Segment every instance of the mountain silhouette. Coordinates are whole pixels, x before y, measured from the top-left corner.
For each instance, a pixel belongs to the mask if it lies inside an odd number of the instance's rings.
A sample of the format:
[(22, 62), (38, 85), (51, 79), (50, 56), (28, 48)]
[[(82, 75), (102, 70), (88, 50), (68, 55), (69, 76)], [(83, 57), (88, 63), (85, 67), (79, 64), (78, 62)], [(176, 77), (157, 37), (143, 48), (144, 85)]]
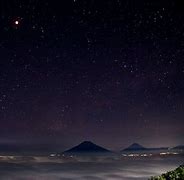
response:
[(147, 150), (147, 148), (146, 148), (141, 145), (137, 143), (133, 143), (133, 144), (129, 146), (129, 147), (124, 149), (123, 151), (134, 151), (143, 150)]
[(72, 154), (73, 153), (106, 153), (110, 152), (108, 153), (112, 152), (108, 150), (89, 141), (85, 141), (76, 146), (70, 149), (65, 151), (64, 153)]

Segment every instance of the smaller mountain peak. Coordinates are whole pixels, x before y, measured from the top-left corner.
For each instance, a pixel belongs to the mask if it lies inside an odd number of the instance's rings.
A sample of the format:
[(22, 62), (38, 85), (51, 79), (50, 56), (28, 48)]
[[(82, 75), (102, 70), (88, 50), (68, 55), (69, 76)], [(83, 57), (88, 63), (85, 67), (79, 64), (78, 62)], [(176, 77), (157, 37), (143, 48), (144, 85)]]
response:
[(134, 143), (130, 146), (137, 147), (143, 147), (143, 146), (137, 143)]
[(128, 151), (126, 150), (131, 150), (129, 151), (134, 150), (145, 150), (146, 148), (141, 145), (137, 143), (135, 143), (131, 144), (128, 148), (124, 149), (124, 150)]

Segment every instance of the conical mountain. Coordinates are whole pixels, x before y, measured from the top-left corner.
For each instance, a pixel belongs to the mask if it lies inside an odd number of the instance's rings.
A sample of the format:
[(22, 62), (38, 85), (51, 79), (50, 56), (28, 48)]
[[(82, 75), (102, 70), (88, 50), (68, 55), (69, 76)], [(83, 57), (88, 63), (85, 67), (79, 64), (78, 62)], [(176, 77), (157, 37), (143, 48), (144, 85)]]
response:
[(102, 147), (97, 145), (92, 142), (88, 141), (85, 141), (76, 146), (64, 152), (65, 153), (71, 154), (80, 153), (106, 153), (110, 152), (110, 151)]

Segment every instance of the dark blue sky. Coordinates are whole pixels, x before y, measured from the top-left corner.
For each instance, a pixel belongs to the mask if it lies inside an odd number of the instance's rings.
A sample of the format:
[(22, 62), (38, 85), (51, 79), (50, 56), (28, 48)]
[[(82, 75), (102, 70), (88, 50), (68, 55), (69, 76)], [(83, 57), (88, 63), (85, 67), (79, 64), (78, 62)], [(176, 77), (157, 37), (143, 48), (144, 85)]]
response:
[(36, 143), (58, 145), (63, 149), (84, 140), (90, 140), (113, 149), (122, 148), (133, 142), (138, 142), (148, 146), (171, 146), (184, 143), (184, 123), (183, 119), (184, 113), (184, 46), (184, 10), (181, 5), (173, 1), (140, 1), (102, 0), (73, 0), (61, 1), (35, 0), (23, 1), (19, 0), (9, 1), (1, 0), (0, 11), (0, 107), (0, 143), (27, 144), (32, 144)]

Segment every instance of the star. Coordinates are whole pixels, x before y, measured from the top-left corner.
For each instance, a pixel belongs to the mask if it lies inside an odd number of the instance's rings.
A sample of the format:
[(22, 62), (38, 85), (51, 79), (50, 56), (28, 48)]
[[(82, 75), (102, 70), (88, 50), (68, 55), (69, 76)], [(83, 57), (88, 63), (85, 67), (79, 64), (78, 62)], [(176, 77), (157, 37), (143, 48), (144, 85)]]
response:
[(17, 19), (15, 22), (15, 25), (19, 25), (19, 21)]
[(17, 28), (15, 29), (19, 28), (22, 23), (23, 18), (19, 17), (15, 17), (17, 18), (12, 19), (11, 25), (15, 28)]

